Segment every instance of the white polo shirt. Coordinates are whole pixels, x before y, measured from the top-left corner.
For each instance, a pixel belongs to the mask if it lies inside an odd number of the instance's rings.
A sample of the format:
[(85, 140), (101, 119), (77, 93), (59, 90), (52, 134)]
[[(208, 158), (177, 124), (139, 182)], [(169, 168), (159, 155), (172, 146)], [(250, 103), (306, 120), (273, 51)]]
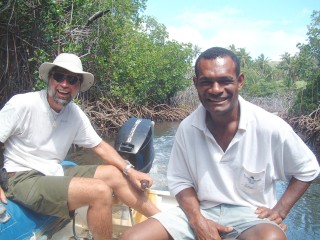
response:
[(202, 209), (216, 206), (222, 203), (247, 206), (255, 208), (258, 206), (273, 207), (276, 203), (275, 180), (288, 180), (293, 176), (300, 181), (310, 181), (316, 178), (320, 171), (318, 162), (314, 155), (301, 139), (286, 122), (277, 116), (262, 109), (250, 103), (239, 97), (240, 107), (240, 119), (238, 131), (225, 152), (219, 146), (205, 124), (206, 110), (201, 104), (192, 114), (182, 121), (177, 131), (168, 167), (167, 177), (170, 191), (174, 195), (186, 188), (193, 187), (197, 194)]
[(63, 169), (59, 163), (64, 160), (72, 144), (76, 144), (83, 147), (91, 148), (97, 146), (102, 140), (93, 128), (88, 118), (80, 108), (75, 103), (71, 102), (58, 114), (52, 111), (49, 106), (46, 96), (46, 89), (42, 91), (16, 95), (12, 97), (0, 111), (0, 141), (5, 144), (4, 159), (4, 166), (8, 172), (12, 172), (27, 171), (33, 169), (40, 171), (46, 175), (57, 176), (63, 176)]

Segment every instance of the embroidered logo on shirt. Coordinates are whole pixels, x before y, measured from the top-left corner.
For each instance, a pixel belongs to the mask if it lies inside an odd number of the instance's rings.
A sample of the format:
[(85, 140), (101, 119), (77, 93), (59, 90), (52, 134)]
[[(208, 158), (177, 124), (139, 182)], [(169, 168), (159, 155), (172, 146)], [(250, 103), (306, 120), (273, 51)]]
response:
[(248, 193), (261, 192), (264, 190), (265, 182), (265, 171), (254, 173), (249, 171), (244, 168), (243, 167), (241, 172), (240, 179), (240, 187), (243, 191)]

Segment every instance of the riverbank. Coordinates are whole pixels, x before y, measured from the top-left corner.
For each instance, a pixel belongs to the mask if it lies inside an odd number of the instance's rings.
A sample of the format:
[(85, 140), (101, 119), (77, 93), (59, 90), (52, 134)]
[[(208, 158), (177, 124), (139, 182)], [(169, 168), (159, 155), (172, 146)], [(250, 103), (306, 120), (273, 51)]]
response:
[(161, 104), (150, 106), (143, 106), (137, 105), (130, 103), (125, 103), (113, 100), (105, 99), (104, 101), (88, 102), (81, 102), (80, 105), (91, 121), (97, 132), (102, 136), (106, 136), (115, 135), (123, 124), (130, 118), (134, 117), (139, 118), (143, 118), (150, 119), (155, 122), (169, 122), (180, 121), (189, 115), (192, 111), (188, 108), (178, 107), (172, 106), (165, 104)]
[[(194, 100), (196, 96), (190, 93), (194, 91), (190, 91), (189, 99), (180, 98), (175, 100), (175, 104), (173, 106), (165, 104), (161, 104), (152, 106), (140, 106), (130, 103), (122, 103), (117, 101), (106, 99), (104, 101), (90, 102), (83, 102), (79, 104), (88, 116), (98, 133), (102, 136), (114, 137), (120, 128), (129, 118), (133, 117), (150, 119), (155, 122), (179, 122), (186, 117), (198, 106), (199, 102)], [(277, 115), (289, 123), (296, 132), (315, 154), (320, 163), (320, 111), (319, 109), (310, 114), (296, 117), (288, 117), (287, 110), (289, 106), (277, 103), (273, 106), (265, 109), (270, 112), (277, 112)], [(265, 101), (253, 99), (248, 100), (263, 108), (266, 108)]]

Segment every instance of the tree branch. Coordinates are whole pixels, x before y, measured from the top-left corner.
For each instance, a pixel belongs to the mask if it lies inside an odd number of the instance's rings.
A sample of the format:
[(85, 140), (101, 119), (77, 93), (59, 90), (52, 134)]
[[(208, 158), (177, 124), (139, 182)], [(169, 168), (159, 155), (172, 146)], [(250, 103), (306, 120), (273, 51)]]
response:
[(106, 14), (108, 12), (110, 12), (110, 10), (105, 10), (103, 11), (99, 11), (90, 17), (87, 22), (85, 26), (86, 27), (88, 27), (91, 23), (92, 25), (92, 22)]
[(1, 14), (9, 8), (12, 0), (8, 0), (6, 6), (5, 6), (1, 9), (0, 10), (0, 14)]

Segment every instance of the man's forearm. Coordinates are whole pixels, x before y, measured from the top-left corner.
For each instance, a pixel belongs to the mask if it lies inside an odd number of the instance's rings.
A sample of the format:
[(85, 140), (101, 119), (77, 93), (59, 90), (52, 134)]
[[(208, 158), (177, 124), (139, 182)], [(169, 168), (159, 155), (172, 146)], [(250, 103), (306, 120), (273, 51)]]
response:
[(296, 179), (297, 178), (292, 177), (290, 181), (286, 190), (273, 209), (279, 212), (282, 218), (284, 219), (294, 205), (300, 198), (303, 195), (310, 185), (312, 181), (308, 182), (304, 182)]
[(190, 223), (192, 224), (193, 219), (195, 219), (201, 214), (200, 211), (200, 205), (195, 191), (194, 188), (191, 187), (183, 190), (176, 195), (176, 198), (180, 206), (184, 211), (188, 218)]
[(96, 146), (97, 147), (92, 148), (92, 151), (98, 156), (106, 163), (112, 165), (116, 167), (120, 170), (122, 171), (126, 166), (127, 165), (122, 158), (114, 148), (109, 144), (104, 141), (103, 141)]

